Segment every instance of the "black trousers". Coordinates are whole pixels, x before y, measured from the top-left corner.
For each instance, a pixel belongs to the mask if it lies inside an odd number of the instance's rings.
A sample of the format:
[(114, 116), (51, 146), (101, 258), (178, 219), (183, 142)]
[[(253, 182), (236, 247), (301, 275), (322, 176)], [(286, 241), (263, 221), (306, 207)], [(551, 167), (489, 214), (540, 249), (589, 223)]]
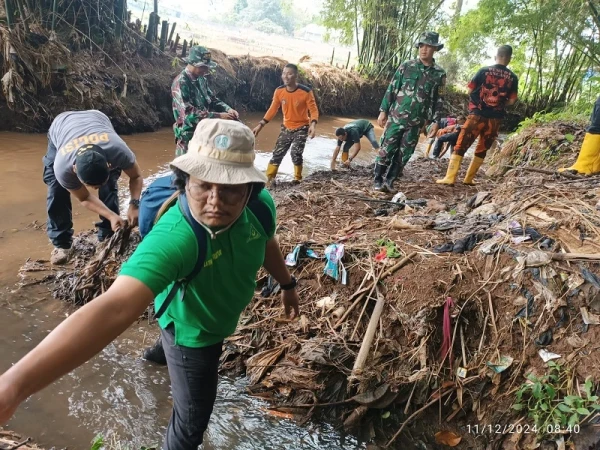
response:
[(588, 133), (595, 134), (600, 134), (600, 98), (599, 96), (595, 103), (594, 108), (590, 120), (590, 124), (587, 130)]
[(173, 409), (163, 445), (162, 450), (197, 450), (198, 446), (202, 444), (204, 434), (211, 416), (217, 392), (219, 359), (222, 351), (222, 342), (206, 347), (194, 348), (175, 345), (175, 339), (173, 326), (161, 331), (163, 347), (165, 352), (170, 377), (173, 402)]
[[(56, 157), (57, 150), (54, 144), (48, 138), (48, 149), (46, 154), (43, 158), (43, 181), (48, 186), (47, 197), (47, 234), (54, 247), (68, 249), (72, 246), (73, 229), (71, 197), (69, 191), (62, 187), (55, 177), (54, 170), (54, 161)], [(101, 201), (112, 211), (119, 215), (118, 184), (118, 180), (121, 174), (121, 169), (112, 169), (108, 181), (99, 190), (98, 195)], [(98, 229), (98, 237), (101, 242), (113, 234), (109, 220), (100, 215), (100, 221), (95, 224)]]
[(460, 132), (456, 132), (452, 133), (448, 133), (438, 138), (437, 139), (433, 150), (433, 154), (434, 158), (438, 158), (440, 154), (443, 143), (448, 142), (452, 146), (456, 145)]

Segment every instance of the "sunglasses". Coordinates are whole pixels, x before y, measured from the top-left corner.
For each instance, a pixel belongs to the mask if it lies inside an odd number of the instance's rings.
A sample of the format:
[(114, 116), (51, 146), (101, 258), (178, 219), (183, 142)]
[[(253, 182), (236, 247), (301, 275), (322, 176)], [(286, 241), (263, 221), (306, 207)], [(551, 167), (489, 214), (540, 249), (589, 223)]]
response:
[(245, 198), (248, 192), (248, 185), (222, 186), (218, 187), (209, 183), (202, 183), (198, 184), (194, 183), (188, 183), (186, 189), (190, 196), (192, 198), (197, 201), (208, 201), (210, 197), (215, 196), (225, 204), (232, 206), (237, 204)]

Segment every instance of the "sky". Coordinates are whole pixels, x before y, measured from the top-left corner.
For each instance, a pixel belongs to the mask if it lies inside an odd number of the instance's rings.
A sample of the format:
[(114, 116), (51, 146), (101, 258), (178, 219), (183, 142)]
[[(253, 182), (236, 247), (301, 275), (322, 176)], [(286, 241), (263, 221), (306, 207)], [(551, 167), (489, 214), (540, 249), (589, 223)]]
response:
[[(200, 13), (203, 11), (209, 10), (216, 13), (230, 11), (237, 0), (159, 0), (161, 6), (168, 7), (170, 6), (175, 7), (180, 5), (191, 12)], [(300, 3), (305, 10), (312, 11), (317, 11), (321, 9), (324, 0), (302, 0)], [(479, 0), (463, 0), (463, 13), (475, 7)], [(141, 6), (146, 2), (151, 6), (153, 0), (129, 0)], [(451, 11), (454, 0), (446, 0), (445, 5), (442, 7)]]

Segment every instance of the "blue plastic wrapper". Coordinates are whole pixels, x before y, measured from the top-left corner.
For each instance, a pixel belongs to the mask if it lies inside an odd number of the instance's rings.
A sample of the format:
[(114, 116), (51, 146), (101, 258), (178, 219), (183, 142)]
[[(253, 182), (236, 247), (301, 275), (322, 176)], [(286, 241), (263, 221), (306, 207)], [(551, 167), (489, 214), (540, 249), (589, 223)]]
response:
[(332, 244), (327, 247), (325, 251), (325, 255), (327, 259), (327, 262), (325, 266), (324, 273), (339, 282), (341, 274), (342, 282), (347, 282), (347, 276), (346, 271), (341, 262), (344, 254), (344, 244)]
[(285, 259), (285, 262), (287, 266), (291, 266), (291, 267), (295, 266), (298, 262), (300, 255), (300, 251), (302, 247), (302, 245), (297, 245), (292, 252), (287, 255)]
[(296, 266), (302, 257), (306, 257), (314, 259), (321, 259), (315, 251), (309, 248), (308, 248), (306, 244), (298, 244), (291, 253), (286, 256), (285, 261), (286, 265), (292, 267)]

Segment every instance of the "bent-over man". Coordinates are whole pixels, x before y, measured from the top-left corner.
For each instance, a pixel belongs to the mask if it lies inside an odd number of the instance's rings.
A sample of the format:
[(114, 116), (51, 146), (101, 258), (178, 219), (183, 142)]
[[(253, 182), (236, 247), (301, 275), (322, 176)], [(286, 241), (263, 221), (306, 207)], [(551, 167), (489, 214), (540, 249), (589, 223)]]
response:
[(331, 165), (331, 170), (335, 170), (337, 157), (343, 143), (344, 145), (341, 158), (343, 165), (349, 166), (353, 159), (357, 156), (361, 149), (360, 139), (365, 135), (371, 144), (373, 149), (378, 150), (379, 146), (375, 134), (374, 127), (371, 122), (365, 119), (358, 119), (347, 124), (343, 127), (337, 128), (335, 133), (338, 140), (336, 147), (332, 156)]
[[(51, 257), (51, 264), (65, 264), (70, 259), (73, 233), (71, 194), (76, 198), (88, 209), (100, 215), (100, 222), (96, 223), (98, 230), (98, 240), (102, 241), (125, 224), (119, 215), (118, 180), (123, 170), (129, 178), (130, 201), (127, 217), (131, 226), (137, 225), (139, 203), (143, 182), (140, 168), (133, 153), (126, 144), (116, 133), (108, 117), (100, 111), (94, 110), (70, 111), (59, 114), (51, 124), (48, 134), (48, 148), (43, 160), (44, 167), (43, 180), (48, 187), (47, 200), (47, 234), (54, 247)], [(98, 191), (97, 197), (92, 191)]]

